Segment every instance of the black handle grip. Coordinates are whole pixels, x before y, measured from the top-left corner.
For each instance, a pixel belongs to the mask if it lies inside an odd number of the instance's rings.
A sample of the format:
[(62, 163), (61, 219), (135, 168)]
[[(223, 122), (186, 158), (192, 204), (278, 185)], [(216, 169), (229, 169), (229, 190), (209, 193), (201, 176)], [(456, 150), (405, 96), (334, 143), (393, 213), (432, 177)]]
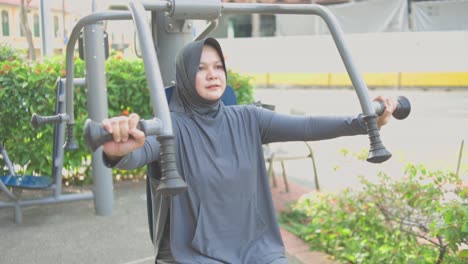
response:
[[(378, 119), (376, 115), (366, 116), (365, 115), (364, 119), (367, 125), (367, 131), (369, 136), (370, 142), (370, 147), (368, 156), (366, 161), (373, 163), (381, 163), (391, 158), (392, 154), (386, 149), (382, 142), (380, 138), (379, 130), (377, 122)], [(395, 110), (392, 115), (397, 119), (401, 120), (406, 118), (410, 114), (411, 110), (411, 105), (408, 99), (404, 96), (400, 96), (396, 98), (398, 103)], [(385, 110), (385, 106), (383, 102), (379, 101), (375, 101), (372, 103), (375, 111), (378, 116), (382, 115)]]
[[(398, 104), (395, 110), (392, 115), (394, 117), (399, 120), (406, 119), (404, 118), (408, 117), (411, 111), (411, 105), (409, 101), (406, 97), (402, 96), (398, 96), (397, 99)], [(375, 111), (378, 116), (382, 115), (385, 110), (385, 106), (383, 102), (379, 101), (374, 101), (373, 104)]]
[(187, 185), (183, 179), (180, 176), (177, 170), (174, 141), (174, 136), (161, 135), (157, 138), (160, 143), (160, 154), (161, 168), (162, 176), (160, 182), (156, 191), (162, 195), (173, 196), (183, 192), (187, 190)]
[(32, 126), (36, 129), (45, 124), (54, 124), (64, 122), (69, 120), (69, 116), (66, 114), (60, 114), (52, 116), (40, 116), (35, 113), (32, 115), (31, 122)]
[(381, 163), (391, 158), (392, 154), (386, 149), (382, 142), (380, 138), (379, 130), (377, 122), (377, 118), (376, 114), (371, 116), (365, 116), (364, 119), (367, 125), (367, 130), (369, 137), (370, 143), (370, 147), (367, 159), (368, 162), (375, 163)]
[[(102, 123), (95, 122), (88, 118), (85, 123), (84, 130), (85, 141), (87, 145), (93, 152), (100, 146), (106, 142), (112, 140), (113, 138), (112, 134), (108, 133), (103, 127)], [(138, 124), (137, 128), (141, 130), (146, 136), (159, 134), (161, 127), (161, 121), (157, 118), (149, 120), (140, 120), (139, 124)]]
[(78, 146), (75, 141), (74, 136), (74, 123), (67, 123), (67, 140), (65, 144), (65, 149), (68, 150), (73, 150), (78, 149)]

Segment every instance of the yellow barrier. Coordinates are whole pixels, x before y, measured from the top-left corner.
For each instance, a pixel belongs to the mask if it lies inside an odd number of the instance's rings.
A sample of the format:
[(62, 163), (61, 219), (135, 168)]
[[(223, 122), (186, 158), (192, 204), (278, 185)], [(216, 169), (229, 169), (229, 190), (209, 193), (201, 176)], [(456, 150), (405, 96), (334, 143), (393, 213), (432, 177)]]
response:
[[(367, 86), (384, 87), (468, 87), (468, 72), (449, 72), (447, 73), (364, 73), (363, 76)], [(303, 86), (328, 86), (332, 87), (339, 86), (352, 86), (351, 81), (347, 73), (273, 73), (253, 74), (245, 73), (253, 77), (253, 83), (257, 85), (268, 86), (280, 85)]]
[(402, 86), (456, 86), (460, 87), (464, 86), (468, 86), (468, 73), (464, 73), (460, 72), (461, 73), (402, 73), (401, 78)]

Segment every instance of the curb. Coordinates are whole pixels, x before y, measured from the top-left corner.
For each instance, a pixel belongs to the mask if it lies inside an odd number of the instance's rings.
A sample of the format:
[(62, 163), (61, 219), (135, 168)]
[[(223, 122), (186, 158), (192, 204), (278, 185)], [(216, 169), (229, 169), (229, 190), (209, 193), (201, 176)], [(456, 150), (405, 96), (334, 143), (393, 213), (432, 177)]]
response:
[(335, 264), (336, 262), (332, 261), (330, 256), (324, 253), (311, 251), (309, 246), (302, 240), (291, 233), (282, 228), (280, 228), (281, 235), (285, 244), (286, 251), (286, 255), (288, 259), (290, 264)]
[[(336, 264), (336, 262), (332, 260), (332, 257), (322, 252), (318, 252), (311, 250), (309, 245), (300, 238), (281, 227), (280, 226), (280, 231), (285, 247), (285, 252), (290, 264)], [(298, 200), (302, 195), (313, 191), (293, 182), (289, 181), (289, 192), (284, 192), (280, 186), (275, 187), (271, 186), (270, 187), (275, 208), (277, 214), (289, 210), (289, 204)], [(280, 182), (278, 177), (277, 182)]]

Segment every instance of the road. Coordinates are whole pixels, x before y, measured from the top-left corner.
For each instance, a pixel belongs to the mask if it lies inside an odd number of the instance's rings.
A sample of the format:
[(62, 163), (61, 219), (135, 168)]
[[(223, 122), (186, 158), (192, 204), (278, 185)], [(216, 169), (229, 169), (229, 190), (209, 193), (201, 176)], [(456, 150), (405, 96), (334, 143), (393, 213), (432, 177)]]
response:
[[(460, 173), (463, 179), (468, 182), (468, 134), (468, 91), (445, 91), (432, 89), (428, 90), (390, 89), (369, 90), (369, 96), (373, 98), (378, 95), (382, 95), (395, 98), (400, 95), (406, 96), (412, 104), (412, 110), (410, 116), (404, 120), (392, 119), (389, 124), (381, 130), (381, 137), (384, 144), (394, 156), (388, 161), (381, 164), (373, 164), (359, 160), (352, 155), (369, 148), (369, 139), (365, 136), (345, 137), (331, 140), (316, 142), (311, 142), (316, 157), (318, 173), (320, 180), (321, 188), (330, 191), (337, 191), (347, 187), (359, 187), (358, 175), (362, 175), (371, 180), (375, 180), (378, 172), (383, 171), (393, 178), (397, 179), (404, 176), (404, 168), (407, 163), (423, 164), (431, 170), (455, 170), (462, 139), (465, 140), (465, 145)], [(308, 115), (331, 115), (356, 114), (362, 112), (356, 94), (352, 89), (292, 89), (282, 88), (266, 89), (258, 88), (255, 92), (255, 99), (260, 100), (264, 103), (276, 105), (276, 111), (289, 114), (292, 110), (301, 111)], [(286, 168), (289, 178), (313, 188), (313, 174), (310, 159), (299, 161), (287, 161)], [(271, 146), (275, 151), (286, 152), (291, 155), (306, 153), (306, 149), (303, 143), (276, 143)], [(346, 158), (342, 153), (343, 148), (351, 153)], [(281, 167), (276, 163), (275, 168), (276, 173), (281, 173)]]

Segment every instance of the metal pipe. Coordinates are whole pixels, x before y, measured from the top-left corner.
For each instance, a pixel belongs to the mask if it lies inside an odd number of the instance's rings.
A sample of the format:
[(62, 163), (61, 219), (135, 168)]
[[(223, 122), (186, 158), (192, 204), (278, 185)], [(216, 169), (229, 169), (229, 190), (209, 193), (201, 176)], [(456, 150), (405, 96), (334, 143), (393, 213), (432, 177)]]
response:
[[(74, 51), (76, 43), (84, 26), (104, 20), (128, 20), (132, 19), (131, 13), (127, 11), (109, 11), (105, 12), (98, 12), (90, 14), (80, 19), (73, 28), (66, 48), (66, 112), (69, 117), (67, 124), (67, 138), (66, 149), (75, 149), (78, 147), (74, 142), (74, 135), (73, 131), (75, 122), (74, 117), (74, 108), (73, 104), (74, 100), (74, 91), (73, 93), (74, 85)], [(163, 11), (169, 8), (167, 4), (160, 7)]]
[[(92, 32), (99, 31), (102, 39), (102, 29), (98, 30), (96, 23), (104, 19), (112, 20), (115, 19), (131, 19), (129, 12), (122, 12), (116, 11), (111, 12), (93, 13), (79, 20), (72, 30), (69, 41), (67, 44), (66, 56), (65, 105), (67, 114), (70, 118), (67, 122), (67, 140), (66, 149), (73, 149), (78, 147), (74, 140), (74, 95), (73, 86), (75, 82), (74, 77), (74, 47), (82, 29), (86, 27), (84, 31), (85, 36), (89, 39), (89, 45), (86, 45), (85, 55), (87, 60), (86, 64), (87, 70), (87, 75), (93, 75), (86, 80), (92, 80), (94, 85), (98, 82), (105, 85), (105, 81), (101, 80), (93, 80), (100, 75), (95, 71), (102, 70), (101, 74), (104, 75), (104, 67), (99, 68), (95, 65), (95, 70), (90, 70), (89, 65), (94, 62), (91, 53), (96, 52), (103, 56), (95, 56), (103, 62), (95, 62), (104, 65), (104, 51), (99, 49), (98, 39), (94, 36)], [(95, 187), (95, 205), (96, 213), (100, 215), (110, 215), (112, 212), (112, 201), (113, 199), (111, 170), (103, 165), (99, 154), (93, 153), (92, 157), (94, 185)], [(100, 100), (102, 97), (99, 93), (95, 96), (91, 97), (89, 95), (89, 86), (88, 88), (88, 107), (90, 114), (96, 117), (102, 118), (101, 113), (96, 114), (95, 108), (99, 108), (100, 102), (97, 106), (90, 109), (91, 101), (96, 105), (96, 97)], [(60, 196), (60, 186), (54, 193), (56, 197)], [(59, 157), (59, 162), (63, 164), (63, 158)], [(56, 179), (60, 179), (59, 175), (55, 175)], [(98, 179), (96, 173), (100, 174)], [(107, 115), (107, 111), (102, 111)], [(107, 100), (105, 107), (107, 109)], [(110, 186), (107, 186), (110, 180)], [(93, 84), (87, 83), (88, 86)]]
[(162, 10), (169, 11), (171, 10), (173, 6), (171, 1), (141, 1), (142, 5), (143, 5), (145, 10), (152, 11), (160, 11)]
[[(155, 11), (163, 9), (171, 10), (170, 9), (172, 6), (172, 2), (168, 1), (150, 1), (152, 2), (145, 1), (141, 1), (141, 2), (146, 10), (151, 11)], [(109, 8), (111, 10), (128, 10), (128, 5), (117, 4), (115, 5), (110, 5)]]
[(12, 207), (17, 205), (22, 206), (27, 206), (43, 204), (52, 204), (56, 203), (73, 201), (82, 200), (92, 199), (94, 195), (90, 192), (85, 193), (71, 194), (61, 195), (57, 197), (49, 197), (40, 199), (30, 200), (22, 200), (11, 202), (0, 202), (0, 208), (8, 207)]
[(156, 137), (160, 144), (160, 159), (162, 175), (157, 191), (163, 195), (176, 195), (186, 190), (187, 186), (178, 173), (175, 156), (174, 137), (168, 104), (164, 90), (163, 82), (156, 52), (154, 48), (154, 43), (151, 37), (151, 31), (149, 26), (145, 19), (143, 5), (135, 0), (130, 3), (129, 5), (137, 30), (142, 52), (147, 80), (150, 91), (150, 98), (153, 109), (153, 115), (161, 120), (162, 124), (161, 133)]
[(358, 96), (364, 115), (375, 115), (375, 112), (373, 108), (368, 94), (367, 87), (364, 81), (352, 59), (350, 52), (343, 37), (344, 34), (335, 16), (329, 10), (329, 9), (317, 4), (296, 4), (292, 5), (280, 4), (249, 4), (223, 3), (222, 8), (222, 14), (243, 14), (247, 13), (274, 14), (311, 14), (320, 16), (327, 25), (334, 40), (336, 46), (342, 59), (353, 85), (358, 92)]
[[(85, 86), (86, 84), (86, 78), (74, 78), (73, 83), (74, 85), (81, 86)], [(65, 80), (63, 80), (63, 81), (65, 85)]]
[(218, 20), (211, 20), (213, 21), (209, 21), (208, 25), (204, 28), (202, 32), (195, 37), (194, 37), (193, 41), (201, 40), (202, 39), (208, 36), (208, 34), (216, 28), (218, 24)]
[(93, 13), (96, 12), (97, 8), (97, 5), (95, 0), (92, 0), (91, 6), (91, 10)]
[(267, 14), (311, 14), (320, 16), (327, 25), (333, 39), (357, 94), (364, 115), (364, 119), (367, 125), (367, 130), (370, 142), (370, 147), (367, 161), (374, 163), (380, 163), (386, 161), (391, 157), (391, 153), (385, 148), (381, 141), (377, 121), (377, 116), (370, 100), (367, 87), (364, 81), (352, 59), (350, 52), (343, 37), (344, 34), (336, 18), (328, 8), (316, 4), (300, 5), (268, 4), (245, 4), (223, 3), (222, 8), (222, 13), (227, 14), (256, 13)]
[(6, 194), (10, 199), (11, 197), (11, 199), (16, 201), (18, 198), (11, 192), (10, 191), (3, 183), (3, 182), (0, 181), (0, 190)]
[[(54, 197), (60, 197), (62, 190), (63, 169), (64, 155), (64, 147), (63, 147), (65, 140), (65, 122), (61, 122), (55, 126), (54, 141), (54, 156), (52, 176), (55, 180)], [(57, 101), (56, 110), (57, 114), (65, 114), (65, 98), (62, 97), (65, 95), (65, 81), (58, 78), (57, 85)]]
[[(79, 37), (80, 33), (84, 26), (98, 22), (102, 20), (128, 20), (132, 19), (132, 13), (127, 11), (109, 11), (105, 12), (99, 12), (88, 15), (79, 20), (72, 30), (66, 51), (66, 111), (69, 117), (67, 124), (74, 124), (73, 96), (74, 76), (73, 58), (74, 52), (74, 48)], [(154, 115), (160, 117), (163, 122), (163, 129), (162, 133), (169, 132), (172, 134), (172, 123), (169, 121), (166, 125), (165, 121), (169, 120), (169, 113), (167, 104), (162, 104), (158, 102), (158, 98), (165, 98), (164, 92), (157, 89), (155, 89), (157, 92), (157, 97), (152, 99), (152, 106), (159, 106), (153, 108)], [(146, 51), (149, 55), (145, 61), (145, 68), (149, 71), (155, 67), (159, 70), (155, 51), (150, 39), (147, 38), (140, 44), (145, 46)], [(165, 1), (151, 3), (147, 3), (147, 7), (153, 10), (164, 11), (168, 11), (172, 3)], [(135, 16), (135, 22), (138, 30), (147, 31), (143, 34), (151, 36), (151, 32), (148, 27), (142, 16)], [(156, 83), (162, 87), (162, 80), (160, 76), (155, 76), (150, 73), (147, 77), (149, 83)]]
[(48, 56), (52, 56), (54, 51), (54, 49), (53, 45), (54, 45), (51, 22), (51, 16), (50, 1), (42, 0), (40, 2), (40, 8), (41, 32), (42, 54), (43, 58)]
[(130, 12), (122, 11), (110, 11), (108, 12), (99, 12), (90, 14), (80, 19), (75, 25), (72, 30), (66, 49), (66, 112), (70, 118), (67, 124), (72, 125), (75, 123), (74, 118), (74, 109), (73, 105), (74, 101), (74, 95), (73, 91), (74, 81), (74, 51), (76, 43), (84, 26), (88, 24), (92, 24), (102, 20), (128, 20), (132, 18)]
[[(85, 25), (92, 24), (104, 20), (131, 20), (132, 16), (130, 12), (126, 11), (106, 11), (104, 12), (98, 12), (90, 14), (80, 19), (75, 25), (72, 30), (66, 49), (66, 113), (70, 116), (70, 120), (66, 123), (72, 125), (75, 123), (74, 118), (73, 104), (74, 98), (73, 90), (74, 86), (74, 50), (81, 31)], [(165, 11), (169, 11), (170, 3), (163, 1), (160, 3), (154, 3), (147, 6), (155, 10)]]
[[(83, 32), (84, 42), (84, 56), (87, 84), (86, 95), (87, 93), (87, 106), (89, 118), (96, 121), (100, 122), (108, 117), (108, 107), (105, 68), (104, 36), (102, 22), (85, 25)], [(92, 153), (92, 169), (94, 192), (95, 208), (96, 214), (106, 216), (111, 215), (113, 210), (113, 187), (112, 172), (111, 168), (106, 167), (102, 160), (102, 148), (99, 148)]]
[(151, 38), (151, 31), (147, 22), (145, 19), (143, 6), (137, 1), (132, 1), (129, 5), (137, 31), (140, 43), (146, 76), (148, 85), (150, 89), (150, 99), (153, 110), (153, 116), (158, 117), (162, 122), (162, 126), (161, 135), (173, 135), (172, 126), (169, 109), (165, 95), (163, 82), (161, 72), (153, 42)]

